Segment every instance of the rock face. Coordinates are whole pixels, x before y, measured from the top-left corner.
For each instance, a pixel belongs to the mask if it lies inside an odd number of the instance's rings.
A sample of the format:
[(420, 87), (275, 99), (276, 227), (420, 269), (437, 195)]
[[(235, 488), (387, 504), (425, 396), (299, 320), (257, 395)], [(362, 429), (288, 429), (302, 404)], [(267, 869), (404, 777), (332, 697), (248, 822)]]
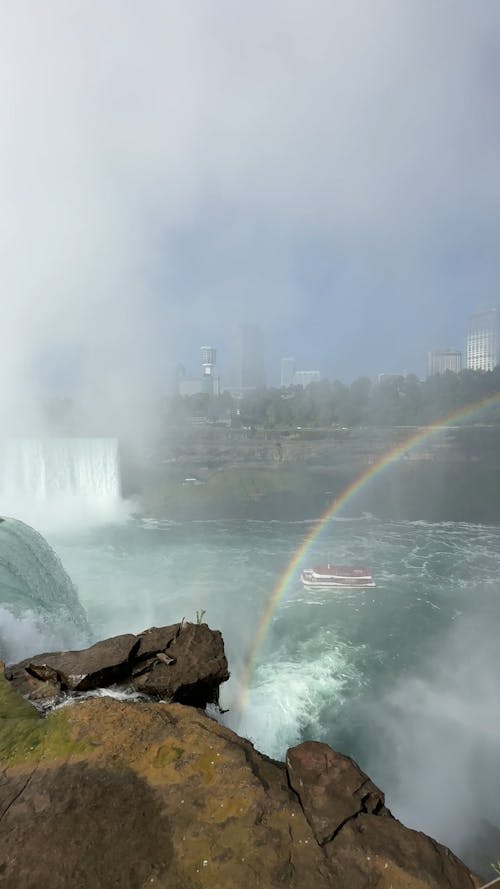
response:
[(207, 625), (182, 622), (171, 626), (149, 629), (138, 635), (126, 634), (102, 641), (85, 650), (45, 653), (8, 667), (6, 675), (16, 689), (36, 704), (51, 704), (68, 692), (82, 692), (117, 684), (132, 688), (147, 695), (204, 708), (209, 703), (218, 703), (219, 685), (230, 677), (220, 631), (211, 630)]
[(334, 839), (347, 822), (361, 814), (383, 815), (392, 817), (385, 805), (384, 795), (359, 768), (356, 763), (346, 756), (340, 755), (324, 744), (316, 742), (307, 742), (288, 751), (286, 762), (290, 784), (299, 796), (304, 812), (318, 842), (322, 845)]
[[(473, 889), (479, 885), (466, 868), (450, 851), (424, 835), (408, 829), (390, 815), (382, 793), (352, 761), (323, 744), (308, 742), (288, 750), (285, 765), (258, 754), (250, 743), (208, 717), (202, 710), (176, 703), (124, 702), (108, 698), (87, 698), (44, 715), (19, 695), (23, 665), (16, 665), (11, 682), (0, 674), (0, 885), (6, 889), (109, 889), (235, 889), (411, 889)], [(197, 639), (207, 638), (207, 666), (218, 637), (197, 626), (155, 629), (136, 637), (120, 637), (95, 661), (96, 646), (88, 650), (82, 673), (73, 672), (75, 652), (30, 659), (38, 683), (62, 684), (76, 675), (94, 676), (128, 663), (128, 680), (178, 667), (185, 656), (187, 673), (172, 684), (189, 697)], [(137, 667), (156, 657), (161, 650), (167, 657), (138, 675)], [(179, 641), (186, 631), (186, 646)]]
[(357, 889), (368, 887), (398, 887), (410, 889), (439, 886), (454, 888), (480, 885), (480, 881), (464, 871), (464, 865), (447, 849), (424, 834), (407, 828), (394, 818), (385, 805), (384, 794), (350, 758), (335, 752), (323, 743), (307, 742), (287, 751), (287, 768), (290, 784), (299, 797), (304, 813), (318, 843), (324, 848), (327, 859), (331, 861), (339, 881), (337, 885)]

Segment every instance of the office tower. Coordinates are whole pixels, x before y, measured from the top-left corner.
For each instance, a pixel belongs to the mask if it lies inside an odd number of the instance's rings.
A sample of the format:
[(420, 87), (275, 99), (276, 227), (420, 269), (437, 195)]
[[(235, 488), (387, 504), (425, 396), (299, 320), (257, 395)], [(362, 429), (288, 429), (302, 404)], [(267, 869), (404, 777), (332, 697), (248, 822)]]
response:
[(216, 362), (216, 350), (209, 346), (201, 346), (202, 370), (203, 377), (210, 377), (214, 375), (214, 370)]
[(320, 371), (316, 370), (300, 370), (295, 372), (293, 378), (293, 385), (300, 385), (305, 387), (314, 382), (318, 382), (321, 380), (321, 376)]
[(435, 350), (428, 353), (428, 377), (437, 374), (442, 374), (449, 370), (455, 373), (460, 372), (462, 358), (460, 350), (446, 349)]
[(293, 384), (293, 379), (295, 371), (295, 359), (292, 357), (286, 357), (281, 359), (281, 387), (287, 388)]
[(236, 393), (243, 394), (247, 391), (265, 386), (264, 353), (263, 333), (260, 326), (251, 324), (238, 324), (233, 331), (231, 350), (231, 362), (230, 389)]
[(184, 396), (190, 396), (203, 393), (211, 396), (215, 396), (219, 395), (221, 390), (220, 379), (216, 374), (216, 349), (209, 346), (203, 346), (201, 349), (201, 376), (194, 377), (188, 377), (183, 366), (179, 364), (177, 375), (177, 386), (179, 395)]
[(201, 346), (202, 370), (202, 377), (204, 384), (204, 391), (210, 395), (220, 395), (220, 380), (215, 371), (216, 359), (216, 349), (210, 346)]
[(467, 368), (474, 370), (490, 371), (498, 364), (499, 330), (499, 313), (497, 307), (486, 311), (473, 314), (469, 320), (469, 329), (467, 339)]

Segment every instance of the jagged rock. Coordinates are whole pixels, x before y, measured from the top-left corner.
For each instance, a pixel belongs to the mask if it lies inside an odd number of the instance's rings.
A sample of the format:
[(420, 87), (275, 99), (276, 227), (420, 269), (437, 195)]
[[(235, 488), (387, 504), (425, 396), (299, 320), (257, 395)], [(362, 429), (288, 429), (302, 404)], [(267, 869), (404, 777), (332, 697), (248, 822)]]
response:
[(286, 762), (290, 784), (299, 796), (305, 814), (313, 830), (318, 842), (322, 844), (332, 839), (348, 820), (364, 812), (387, 815), (391, 818), (389, 810), (385, 806), (384, 795), (361, 769), (349, 757), (338, 754), (326, 744), (310, 741), (290, 749), (287, 753)]
[(451, 851), (422, 833), (407, 828), (394, 818), (385, 805), (384, 794), (357, 765), (352, 759), (334, 751), (328, 745), (317, 742), (306, 742), (288, 750), (286, 760), (289, 781), (299, 798), (305, 815), (337, 878), (336, 886), (352, 889), (444, 889), (470, 889), (481, 885), (481, 881), (472, 875)]
[(36, 701), (41, 690), (39, 683), (47, 681), (59, 686), (59, 691), (85, 691), (114, 684), (127, 679), (130, 674), (133, 655), (140, 645), (137, 637), (132, 634), (126, 634), (101, 641), (86, 649), (75, 651), (45, 653), (25, 660), (8, 668), (8, 677), (21, 693)]
[(184, 622), (170, 626), (150, 629), (138, 635), (126, 634), (99, 642), (89, 648), (79, 651), (44, 653), (8, 667), (6, 674), (17, 690), (34, 703), (45, 706), (68, 692), (83, 692), (97, 688), (120, 684), (133, 687), (144, 694), (181, 702), (201, 708), (218, 701), (220, 683), (228, 679), (229, 675), (222, 637), (219, 631), (211, 630), (207, 624), (194, 624)]
[(139, 646), (136, 657), (139, 660), (155, 655), (159, 651), (165, 651), (170, 645), (175, 638), (181, 631), (181, 622), (170, 626), (159, 627), (153, 627), (139, 634)]
[(41, 680), (45, 682), (51, 682), (58, 684), (61, 680), (61, 674), (55, 669), (45, 664), (39, 664), (30, 662), (25, 669), (33, 678)]
[[(44, 717), (17, 693), (14, 680), (6, 681), (0, 666), (0, 883), (4, 889), (103, 889), (114, 885), (120, 889), (235, 889), (276, 889), (445, 889), (475, 889), (479, 884), (453, 853), (424, 835), (403, 827), (385, 807), (383, 794), (353, 761), (322, 744), (310, 742), (288, 750), (286, 766), (257, 753), (251, 744), (196, 709), (173, 703), (126, 703), (110, 699), (86, 699)], [(168, 665), (157, 658), (160, 628), (151, 631), (143, 648), (142, 660), (137, 658), (141, 637), (132, 637), (133, 669), (175, 671), (184, 657), (187, 671), (196, 669), (196, 651), (204, 657), (202, 677), (209, 681), (217, 662), (220, 674), (227, 669), (220, 635), (204, 625), (181, 624), (165, 648), (177, 661)], [(52, 663), (32, 657), (30, 680), (54, 685)], [(68, 653), (60, 653), (59, 666), (73, 662)], [(129, 639), (113, 649), (125, 652)]]
[[(353, 814), (330, 841), (319, 843), (311, 826), (311, 814), (317, 797), (310, 785), (323, 778), (321, 771), (298, 747), (287, 752), (300, 791), (298, 795), (288, 782), (286, 767), (257, 753), (251, 744), (196, 709), (177, 704), (125, 703), (110, 699), (87, 699), (43, 717), (14, 691), (13, 685), (0, 676), (0, 754), (3, 766), (0, 787), (0, 883), (3, 889), (103, 889), (114, 886), (124, 889), (257, 889), (391, 889), (473, 889), (474, 883), (466, 867), (447, 850), (422, 835), (406, 829), (389, 815)], [(355, 764), (322, 745), (324, 760), (338, 776), (337, 793), (343, 801), (356, 796)], [(304, 815), (304, 801), (309, 790), (309, 814)], [(333, 787), (329, 785), (328, 797), (335, 798)]]
[[(135, 689), (144, 693), (199, 707), (218, 702), (220, 683), (230, 678), (224, 653), (221, 632), (210, 630), (206, 624), (197, 624), (185, 623), (179, 625), (179, 630), (168, 644), (168, 654), (172, 659), (173, 663), (167, 663), (156, 656), (152, 659), (150, 669), (132, 677), (132, 684)], [(151, 641), (156, 641), (156, 633), (153, 633), (149, 645), (142, 646), (144, 651), (151, 651)]]
[(172, 657), (165, 653), (160, 651), (161, 652), (157, 652), (156, 657), (159, 661), (167, 665), (168, 666), (172, 665), (176, 663), (176, 658)]

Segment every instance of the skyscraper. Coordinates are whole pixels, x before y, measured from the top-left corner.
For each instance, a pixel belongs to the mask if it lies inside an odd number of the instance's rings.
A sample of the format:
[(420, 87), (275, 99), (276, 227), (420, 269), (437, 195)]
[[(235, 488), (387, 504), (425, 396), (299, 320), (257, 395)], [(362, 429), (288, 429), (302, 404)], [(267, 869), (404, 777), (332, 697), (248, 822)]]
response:
[(264, 346), (262, 329), (258, 325), (250, 324), (237, 324), (233, 331), (231, 350), (230, 390), (242, 394), (246, 391), (265, 386), (264, 353)]
[(216, 349), (210, 346), (201, 346), (202, 368), (202, 376), (205, 386), (205, 391), (210, 395), (220, 395), (220, 381), (216, 373), (215, 367), (216, 365)]
[(447, 371), (451, 371), (455, 373), (459, 373), (461, 369), (462, 356), (460, 351), (451, 349), (441, 349), (432, 351), (428, 353), (428, 376), (445, 373)]
[(201, 354), (201, 375), (194, 377), (188, 377), (183, 366), (179, 365), (177, 371), (177, 390), (179, 395), (184, 396), (190, 396), (203, 393), (210, 396), (219, 395), (221, 390), (220, 379), (216, 373), (216, 349), (210, 346), (203, 346), (200, 348)]
[(281, 387), (286, 388), (290, 387), (292, 384), (295, 371), (295, 358), (291, 357), (286, 357), (281, 359), (281, 378), (280, 383)]
[(496, 307), (486, 311), (476, 313), (470, 316), (467, 343), (467, 368), (474, 370), (490, 371), (498, 364), (499, 336), (499, 312)]
[(293, 385), (300, 385), (306, 388), (310, 384), (314, 382), (319, 382), (321, 379), (321, 375), (320, 371), (316, 370), (299, 370), (294, 372), (293, 381)]

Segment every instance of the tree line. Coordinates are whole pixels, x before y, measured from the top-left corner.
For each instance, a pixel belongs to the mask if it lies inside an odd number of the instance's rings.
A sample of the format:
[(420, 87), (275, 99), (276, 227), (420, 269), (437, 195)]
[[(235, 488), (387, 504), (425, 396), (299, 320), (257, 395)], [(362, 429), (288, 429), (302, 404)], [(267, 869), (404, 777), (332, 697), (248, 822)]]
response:
[[(446, 418), (455, 412), (473, 407), (485, 399), (498, 395), (500, 404), (500, 365), (490, 372), (464, 370), (459, 373), (446, 372), (434, 375), (421, 382), (415, 375), (388, 377), (375, 382), (364, 376), (347, 385), (339, 380), (311, 383), (307, 387), (269, 388), (251, 391), (241, 399), (236, 399), (226, 392), (217, 398), (201, 394), (171, 400), (168, 411), (170, 421), (196, 416), (217, 422), (230, 416), (245, 427), (262, 427), (271, 429), (370, 426), (425, 426)], [(477, 422), (500, 422), (500, 407), (493, 403), (470, 417)]]

